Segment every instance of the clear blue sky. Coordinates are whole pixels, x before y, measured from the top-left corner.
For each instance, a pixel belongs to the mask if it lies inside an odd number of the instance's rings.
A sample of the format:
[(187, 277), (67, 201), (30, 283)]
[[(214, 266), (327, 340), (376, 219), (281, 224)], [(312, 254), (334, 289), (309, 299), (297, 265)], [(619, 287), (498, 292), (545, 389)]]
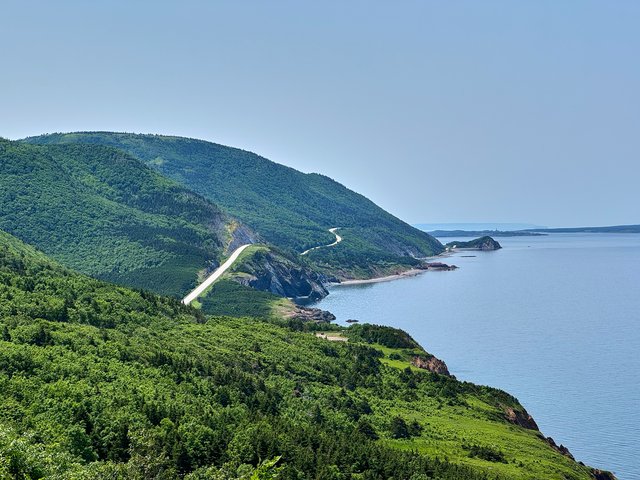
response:
[(640, 223), (640, 1), (387, 1), (268, 1), (112, 1), (106, 2), (5, 0), (2, 5), (0, 99), (0, 136), (15, 138), (52, 131), (103, 130), (162, 133), (197, 137), (247, 149), (298, 169), (324, 173), (359, 191), (408, 222), (526, 222), (555, 226)]

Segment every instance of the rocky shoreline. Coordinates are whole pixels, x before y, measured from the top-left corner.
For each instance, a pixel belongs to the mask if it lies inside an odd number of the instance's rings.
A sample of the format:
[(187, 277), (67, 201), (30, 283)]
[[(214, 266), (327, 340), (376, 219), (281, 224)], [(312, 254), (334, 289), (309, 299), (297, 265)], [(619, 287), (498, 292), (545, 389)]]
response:
[[(459, 267), (439, 262), (425, 262), (425, 263), (409, 269), (390, 275), (368, 279), (353, 279), (331, 282), (326, 285), (328, 287), (343, 285), (352, 285), (376, 283), (391, 281), (403, 278), (413, 277), (429, 271), (448, 271), (457, 269)], [(441, 254), (444, 256), (447, 254)]]

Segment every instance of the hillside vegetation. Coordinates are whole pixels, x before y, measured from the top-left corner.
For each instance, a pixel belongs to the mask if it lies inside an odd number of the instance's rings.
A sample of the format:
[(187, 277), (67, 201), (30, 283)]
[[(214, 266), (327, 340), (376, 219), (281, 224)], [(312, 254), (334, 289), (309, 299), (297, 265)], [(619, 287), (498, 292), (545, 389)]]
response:
[(85, 133), (53, 134), (25, 139), (30, 143), (50, 144), (85, 143), (107, 145), (123, 149), (163, 174), (179, 182), (212, 201), (257, 231), (263, 239), (279, 247), (298, 253), (315, 246), (330, 244), (335, 240), (328, 228), (339, 227), (343, 242), (332, 248), (315, 250), (308, 255), (320, 267), (345, 277), (377, 275), (395, 267), (415, 265), (414, 257), (423, 257), (439, 253), (444, 249), (433, 237), (405, 223), (382, 209), (369, 200), (327, 177), (319, 174), (306, 174), (268, 160), (253, 153), (204, 141), (177, 137), (101, 132)]
[(60, 145), (40, 146), (0, 140), (0, 228), (35, 246), (66, 265), (95, 277), (124, 284), (152, 289), (157, 292), (175, 295), (184, 293), (195, 284), (198, 270), (217, 265), (238, 226), (210, 202), (173, 181), (164, 177), (122, 151), (99, 145)]
[(103, 479), (224, 479), (228, 478), (331, 479), (590, 479), (589, 470), (550, 447), (537, 431), (524, 429), (505, 420), (504, 408), (524, 412), (516, 400), (504, 392), (459, 381), (408, 366), (411, 356), (426, 354), (408, 335), (393, 330), (359, 326), (350, 342), (327, 342), (301, 330), (248, 318), (208, 317), (172, 299), (105, 283), (65, 269), (7, 234), (0, 235), (0, 478)]

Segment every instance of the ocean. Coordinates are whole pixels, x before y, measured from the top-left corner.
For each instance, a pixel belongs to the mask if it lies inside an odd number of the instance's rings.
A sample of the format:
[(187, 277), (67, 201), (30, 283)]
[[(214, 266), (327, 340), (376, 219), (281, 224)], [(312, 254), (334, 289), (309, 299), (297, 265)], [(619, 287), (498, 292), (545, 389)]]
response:
[(613, 471), (622, 480), (640, 479), (640, 234), (551, 234), (547, 236), (498, 238), (504, 249), (490, 252), (456, 252), (442, 261), (459, 266), (455, 271), (431, 272), (387, 282), (332, 287), (329, 296), (313, 305), (334, 313), (342, 325), (348, 319), (397, 327), (407, 331), (427, 350), (445, 361), (453, 374), (460, 379), (503, 389), (516, 396), (536, 420), (542, 432), (568, 447), (575, 457), (589, 465)]

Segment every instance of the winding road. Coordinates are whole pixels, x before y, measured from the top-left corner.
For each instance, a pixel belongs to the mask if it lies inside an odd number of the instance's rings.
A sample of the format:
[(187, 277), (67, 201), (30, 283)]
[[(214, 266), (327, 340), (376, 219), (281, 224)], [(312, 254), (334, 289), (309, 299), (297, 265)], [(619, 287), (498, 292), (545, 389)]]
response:
[(244, 250), (252, 244), (244, 244), (236, 249), (223, 264), (219, 267), (210, 275), (197, 287), (182, 300), (182, 304), (188, 305), (197, 298), (210, 286), (224, 274), (232, 265)]
[(301, 253), (300, 255), (305, 255), (314, 250), (322, 248), (331, 247), (336, 245), (342, 241), (342, 237), (335, 232), (341, 227), (333, 227), (335, 228), (330, 228), (329, 231), (330, 232), (335, 235), (336, 239), (336, 241), (330, 244), (313, 247)]
[[(236, 249), (228, 258), (225, 262), (221, 265), (199, 285), (182, 300), (183, 304), (188, 305), (201, 295), (230, 268), (244, 250), (252, 244), (244, 244)], [(335, 232), (339, 227), (329, 228), (329, 232), (335, 235), (336, 239), (333, 243), (326, 245), (322, 245), (311, 248), (301, 253), (300, 255), (305, 255), (312, 251), (317, 249), (335, 246), (342, 241), (342, 237)]]

